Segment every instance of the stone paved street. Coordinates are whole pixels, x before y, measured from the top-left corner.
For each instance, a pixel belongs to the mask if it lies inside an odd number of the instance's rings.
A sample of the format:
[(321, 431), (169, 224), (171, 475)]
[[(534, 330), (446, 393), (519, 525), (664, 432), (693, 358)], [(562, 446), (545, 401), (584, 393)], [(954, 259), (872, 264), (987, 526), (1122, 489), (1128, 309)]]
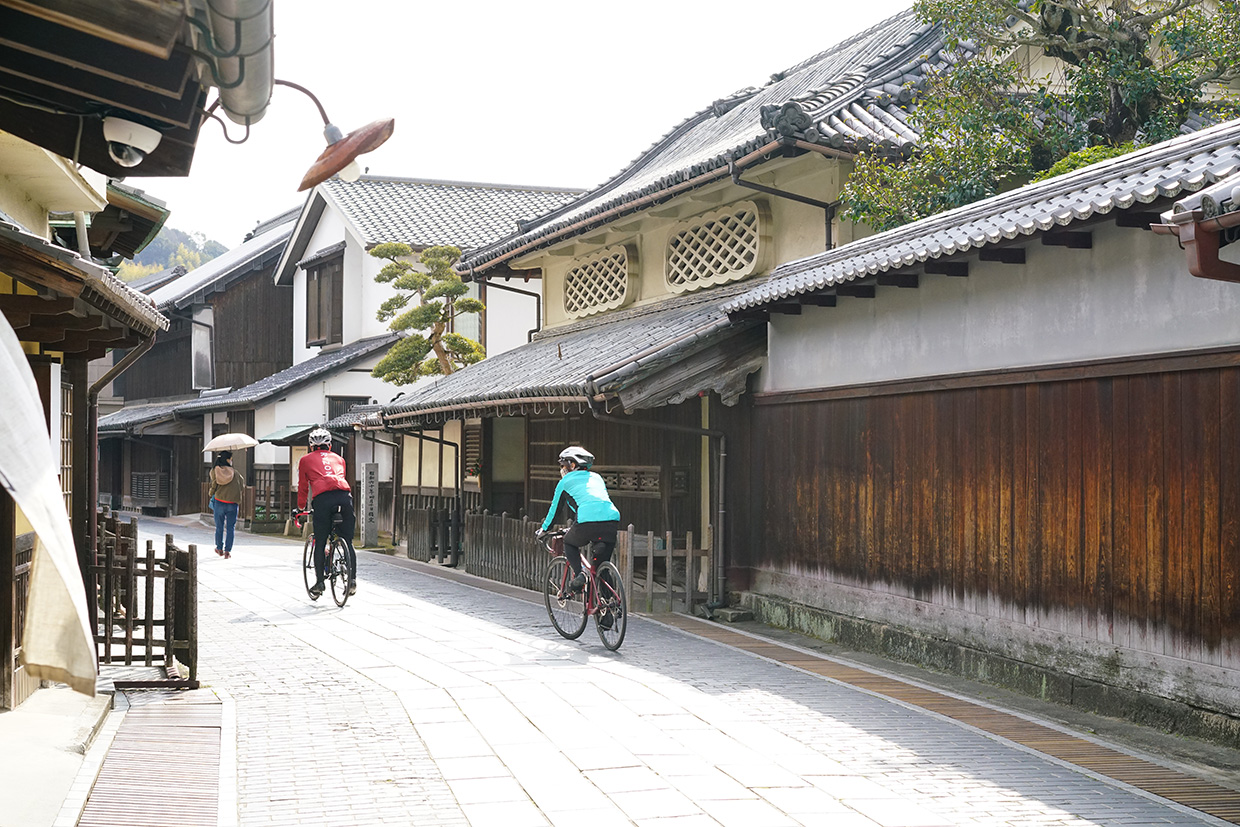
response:
[(660, 825), (889, 827), (1222, 824), (1213, 818), (882, 697), (677, 631), (654, 620), (633, 617), (624, 646), (615, 655), (605, 651), (591, 626), (578, 641), (564, 641), (553, 631), (542, 605), (435, 577), (402, 560), (361, 552), (358, 593), (342, 611), (326, 596), (311, 604), (301, 582), (299, 543), (241, 535), (231, 561), (214, 556), (209, 531), (147, 521), (143, 534), (175, 530), (179, 544), (197, 542), (200, 550), (200, 680), (234, 705), (236, 722), (235, 776), (240, 825), (256, 825)]

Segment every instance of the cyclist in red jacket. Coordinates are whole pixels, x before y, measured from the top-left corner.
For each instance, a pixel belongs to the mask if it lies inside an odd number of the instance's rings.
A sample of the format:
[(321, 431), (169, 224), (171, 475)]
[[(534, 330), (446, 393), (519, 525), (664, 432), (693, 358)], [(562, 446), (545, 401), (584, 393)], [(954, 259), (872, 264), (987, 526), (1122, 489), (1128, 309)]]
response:
[(308, 437), (310, 450), (298, 463), (298, 508), (304, 511), (308, 498), (312, 496), (313, 510), (314, 557), (317, 581), (310, 591), (312, 598), (317, 599), (325, 589), (325, 546), (337, 510), (341, 515), (341, 524), (338, 534), (348, 546), (348, 559), (350, 575), (349, 595), (356, 592), (356, 555), (352, 543), (356, 520), (353, 501), (343, 458), (331, 450), (332, 436), (327, 430), (320, 427), (311, 431)]

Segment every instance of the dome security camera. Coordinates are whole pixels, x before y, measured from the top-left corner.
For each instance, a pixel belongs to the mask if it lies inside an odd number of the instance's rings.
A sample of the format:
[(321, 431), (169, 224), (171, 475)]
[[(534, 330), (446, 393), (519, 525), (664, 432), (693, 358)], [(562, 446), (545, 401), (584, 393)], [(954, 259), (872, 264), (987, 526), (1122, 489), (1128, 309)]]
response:
[(140, 164), (148, 155), (156, 149), (162, 139), (162, 132), (131, 121), (116, 117), (108, 117), (103, 119), (103, 129), (104, 137), (107, 142), (109, 156), (114, 162), (123, 167), (134, 167)]

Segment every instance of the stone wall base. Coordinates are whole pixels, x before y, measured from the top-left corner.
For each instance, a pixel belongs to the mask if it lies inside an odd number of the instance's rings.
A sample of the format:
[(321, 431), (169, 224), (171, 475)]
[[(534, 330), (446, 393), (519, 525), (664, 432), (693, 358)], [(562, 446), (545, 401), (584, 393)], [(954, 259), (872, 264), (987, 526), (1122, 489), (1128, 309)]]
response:
[(850, 648), (940, 672), (963, 677), (1092, 713), (1125, 720), (1162, 731), (1232, 747), (1240, 741), (1240, 714), (1229, 715), (1071, 674), (923, 634), (916, 630), (849, 616), (771, 596), (744, 591), (738, 601), (761, 622)]

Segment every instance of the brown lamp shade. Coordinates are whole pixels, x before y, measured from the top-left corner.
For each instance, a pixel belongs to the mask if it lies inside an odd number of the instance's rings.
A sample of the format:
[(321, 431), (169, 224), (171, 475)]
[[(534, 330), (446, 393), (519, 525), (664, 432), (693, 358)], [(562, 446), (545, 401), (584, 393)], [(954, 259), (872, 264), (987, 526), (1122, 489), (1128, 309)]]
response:
[(358, 157), (379, 147), (394, 133), (394, 119), (375, 121), (350, 133), (342, 139), (329, 145), (305, 174), (298, 189), (299, 193), (321, 183), (337, 173)]

